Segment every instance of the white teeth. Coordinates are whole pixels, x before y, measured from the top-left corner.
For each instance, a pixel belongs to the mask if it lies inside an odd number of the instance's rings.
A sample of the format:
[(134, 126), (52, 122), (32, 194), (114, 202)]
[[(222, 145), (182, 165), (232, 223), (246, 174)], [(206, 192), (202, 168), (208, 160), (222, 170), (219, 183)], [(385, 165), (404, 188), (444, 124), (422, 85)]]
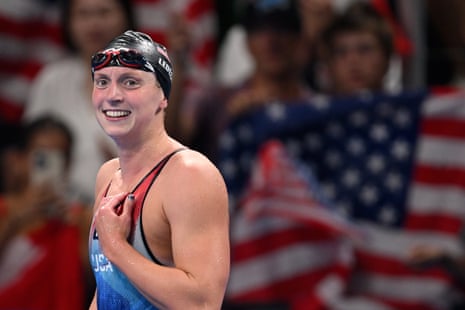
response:
[(128, 116), (130, 113), (129, 111), (113, 110), (107, 110), (103, 113), (108, 117), (110, 117), (115, 118)]

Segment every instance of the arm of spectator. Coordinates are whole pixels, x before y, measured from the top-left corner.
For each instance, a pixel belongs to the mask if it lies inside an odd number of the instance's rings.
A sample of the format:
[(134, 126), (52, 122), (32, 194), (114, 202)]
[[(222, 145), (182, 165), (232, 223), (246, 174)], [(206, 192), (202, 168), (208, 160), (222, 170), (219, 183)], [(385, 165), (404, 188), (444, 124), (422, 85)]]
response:
[[(51, 216), (62, 216), (65, 208), (60, 199), (54, 193), (44, 186), (30, 186), (23, 192), (17, 195), (13, 195), (2, 198), (2, 209), (0, 221), (0, 256), (10, 240), (15, 236), (23, 229), (27, 227), (33, 222)], [(53, 205), (53, 209), (49, 206)]]
[(270, 91), (262, 88), (256, 89), (245, 89), (239, 92), (231, 98), (227, 105), (227, 110), (230, 118), (234, 118), (240, 115), (263, 106), (273, 100), (273, 96)]
[(465, 283), (465, 256), (455, 256), (440, 247), (428, 245), (420, 245), (412, 248), (408, 256), (407, 261), (410, 265), (418, 268), (439, 267), (444, 269), (451, 275), (461, 284)]

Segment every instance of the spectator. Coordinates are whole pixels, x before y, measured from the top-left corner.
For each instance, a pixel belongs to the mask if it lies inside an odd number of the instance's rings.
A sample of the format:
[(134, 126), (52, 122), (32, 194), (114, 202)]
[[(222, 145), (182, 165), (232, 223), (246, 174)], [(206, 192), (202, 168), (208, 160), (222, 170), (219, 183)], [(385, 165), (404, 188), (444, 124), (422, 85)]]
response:
[(15, 182), (17, 172), (13, 169), (18, 165), (9, 165), (5, 163), (11, 163), (15, 158), (16, 152), (19, 147), (21, 141), (22, 135), (22, 128), (20, 124), (14, 123), (4, 123), (0, 122), (0, 139), (1, 143), (0, 148), (0, 193), (3, 194), (6, 192), (12, 191), (16, 187)]
[[(317, 62), (318, 48), (322, 31), (337, 14), (345, 10), (350, 3), (364, 0), (298, 0), (297, 3), (302, 26), (303, 47), (301, 48), (304, 65), (306, 68), (303, 73), (308, 86), (314, 90), (318, 90), (317, 76), (319, 67)], [(237, 83), (250, 74), (255, 66), (254, 61), (250, 55), (245, 42), (246, 34), (242, 24), (235, 22), (227, 31), (219, 52), (217, 66), (215, 74), (222, 85), (232, 85)]]
[(345, 12), (332, 21), (322, 35), (322, 43), (323, 47), (322, 62), (325, 67), (327, 81), (322, 86), (323, 91), (338, 96), (352, 95), (364, 91), (384, 91), (384, 79), (389, 68), (390, 61), (393, 51), (392, 33), (389, 25), (375, 10), (369, 3), (357, 2), (349, 6)]
[(0, 200), (0, 228), (0, 309), (57, 309), (84, 309), (87, 295), (93, 287), (90, 268), (88, 264), (87, 238), (90, 221), (90, 210), (84, 206), (71, 200), (66, 194), (67, 175), (71, 159), (71, 151), (73, 140), (72, 134), (65, 124), (55, 119), (44, 116), (27, 125), (24, 130), (24, 135), (19, 137), (8, 149), (4, 149), (2, 160), (2, 181), (6, 181)]
[(91, 204), (94, 197), (95, 176), (100, 165), (106, 160), (115, 155), (113, 142), (105, 136), (94, 117), (90, 100), (92, 85), (91, 77), (88, 71), (89, 65), (92, 54), (106, 45), (113, 37), (127, 29), (134, 28), (134, 22), (130, 0), (107, 0), (99, 1), (77, 0), (67, 0), (63, 2), (61, 19), (64, 41), (69, 49), (69, 55), (65, 59), (61, 59), (45, 67), (34, 82), (24, 116), (24, 120), (30, 120), (48, 112), (62, 119), (72, 131), (75, 138), (71, 170), (71, 180), (77, 187), (84, 202)]
[(303, 102), (311, 96), (311, 90), (306, 86), (301, 78), (299, 51), (301, 44), (301, 25), (295, 1), (284, 1), (243, 1), (242, 6), (241, 22), (247, 33), (247, 46), (255, 65), (253, 72), (243, 81), (231, 86), (214, 85), (206, 91), (206, 96), (199, 101), (194, 118), (185, 120), (184, 137), (186, 143), (199, 150), (215, 161), (219, 135), (231, 119), (270, 102), (282, 101), (288, 103)]
[(427, 38), (427, 68), (425, 76), (428, 86), (448, 85), (463, 88), (465, 84), (465, 60), (464, 56), (465, 30), (465, 2), (460, 0), (438, 1), (427, 0), (425, 4), (427, 20), (426, 30)]
[(329, 24), (337, 13), (334, 2), (333, 0), (299, 0), (299, 5), (302, 18), (303, 33), (303, 37), (305, 48), (301, 50), (305, 53), (304, 57), (305, 69), (303, 73), (306, 83), (315, 90), (319, 90), (318, 79), (318, 73), (319, 69), (318, 58), (321, 36), (322, 32)]

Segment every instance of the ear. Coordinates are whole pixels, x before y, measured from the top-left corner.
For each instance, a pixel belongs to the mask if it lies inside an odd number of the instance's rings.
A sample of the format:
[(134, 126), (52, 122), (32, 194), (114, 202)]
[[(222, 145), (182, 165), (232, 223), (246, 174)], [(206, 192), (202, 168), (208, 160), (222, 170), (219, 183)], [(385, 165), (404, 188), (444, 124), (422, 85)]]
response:
[(160, 109), (164, 110), (165, 109), (166, 109), (168, 105), (168, 101), (166, 97), (165, 97), (161, 100), (160, 105)]
[(156, 111), (155, 110), (155, 115), (156, 115), (162, 111), (165, 111), (168, 105), (168, 99), (167, 101), (166, 97), (163, 97), (160, 101), (160, 103)]

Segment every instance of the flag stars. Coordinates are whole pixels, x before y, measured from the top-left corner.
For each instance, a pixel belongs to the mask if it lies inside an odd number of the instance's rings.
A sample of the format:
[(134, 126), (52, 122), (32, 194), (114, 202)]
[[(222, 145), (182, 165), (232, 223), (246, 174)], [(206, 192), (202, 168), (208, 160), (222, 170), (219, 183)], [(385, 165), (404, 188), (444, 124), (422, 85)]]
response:
[(344, 130), (342, 126), (339, 124), (333, 122), (329, 124), (328, 123), (327, 131), (328, 135), (333, 138), (341, 138), (343, 135)]
[(411, 122), (411, 117), (410, 112), (404, 109), (402, 109), (398, 111), (397, 112), (394, 117), (394, 123), (398, 126), (403, 128), (408, 126)]
[(369, 157), (367, 165), (370, 172), (374, 174), (378, 174), (384, 170), (385, 166), (385, 160), (383, 156), (378, 154), (376, 154)]
[(285, 119), (286, 117), (286, 111), (284, 105), (279, 102), (273, 102), (267, 107), (266, 112), (271, 120), (276, 121), (280, 121)]
[(321, 95), (317, 95), (311, 100), (310, 104), (316, 108), (316, 109), (321, 110), (328, 109), (330, 105), (330, 101), (328, 97), (328, 96)]
[(398, 160), (403, 161), (407, 159), (410, 154), (410, 150), (409, 146), (407, 142), (402, 140), (395, 140), (393, 144), (391, 150), (392, 155)]
[(326, 158), (325, 160), (328, 166), (334, 169), (340, 165), (342, 160), (341, 155), (340, 153), (334, 150), (329, 150), (326, 154)]
[(339, 214), (345, 218), (349, 218), (351, 216), (352, 212), (352, 208), (349, 202), (345, 201), (341, 201), (336, 204), (336, 209)]
[(347, 149), (349, 153), (355, 156), (361, 155), (365, 150), (365, 145), (361, 139), (356, 137), (354, 137), (349, 140), (347, 145)]
[(231, 160), (224, 160), (220, 165), (220, 169), (223, 175), (226, 179), (232, 179), (236, 176), (237, 172), (237, 165)]
[[(343, 214), (389, 226), (397, 225), (407, 211), (405, 201), (409, 198), (407, 190), (410, 184), (409, 173), (413, 166), (415, 140), (417, 132), (416, 123), (418, 110), (415, 105), (387, 97), (380, 100), (362, 101), (356, 99), (339, 108), (339, 101), (329, 101), (324, 97), (313, 98), (295, 108), (294, 105), (282, 105), (277, 102), (270, 102), (261, 118), (246, 118), (240, 123), (234, 123), (220, 140), (222, 160), (219, 165), (227, 183), (231, 185), (231, 195), (240, 199), (250, 182), (250, 172), (257, 164), (257, 143), (262, 143), (264, 138), (277, 138), (285, 145), (287, 153), (291, 156), (298, 172), (308, 176), (313, 176), (315, 184), (310, 186), (315, 190), (314, 194)], [(286, 174), (276, 175), (281, 184), (292, 181), (285, 179)], [(300, 116), (303, 111), (315, 116), (308, 119)], [(271, 177), (269, 173), (263, 176), (263, 182), (268, 182)], [(293, 170), (283, 165), (283, 171)], [(327, 106), (327, 110), (320, 111), (318, 107), (322, 108)], [(312, 169), (310, 174), (303, 167)], [(333, 108), (336, 113), (332, 114)]]
[(384, 224), (389, 226), (393, 224), (394, 224), (397, 219), (397, 214), (395, 208), (391, 206), (383, 206), (380, 210), (378, 214), (378, 217), (380, 221)]
[(342, 181), (345, 186), (349, 188), (352, 188), (356, 186), (360, 183), (360, 174), (358, 170), (354, 169), (349, 169), (345, 171), (342, 177)]
[(219, 144), (222, 149), (227, 150), (231, 150), (235, 145), (235, 139), (233, 135), (230, 131), (227, 131), (223, 134), (222, 134), (219, 140)]
[(324, 197), (326, 197), (331, 200), (334, 200), (336, 196), (336, 192), (337, 192), (335, 187), (334, 184), (330, 183), (323, 183), (321, 187)]
[(402, 178), (400, 174), (398, 173), (390, 172), (392, 173), (388, 173), (385, 180), (385, 186), (392, 192), (396, 192), (402, 188)]
[(247, 125), (243, 125), (238, 128), (238, 136), (240, 140), (247, 143), (247, 142), (251, 142), (253, 139), (253, 133), (252, 129), (248, 126)]
[(374, 141), (379, 142), (385, 142), (388, 137), (388, 131), (386, 126), (387, 125), (378, 123), (378, 124), (373, 125), (370, 132), (370, 135)]
[(360, 199), (366, 206), (370, 206), (375, 204), (378, 200), (378, 195), (379, 195), (378, 191), (376, 187), (371, 185), (364, 185), (360, 193)]
[(361, 111), (357, 111), (357, 112), (352, 113), (349, 118), (350, 123), (355, 127), (361, 127), (367, 124), (368, 120), (367, 114)]

